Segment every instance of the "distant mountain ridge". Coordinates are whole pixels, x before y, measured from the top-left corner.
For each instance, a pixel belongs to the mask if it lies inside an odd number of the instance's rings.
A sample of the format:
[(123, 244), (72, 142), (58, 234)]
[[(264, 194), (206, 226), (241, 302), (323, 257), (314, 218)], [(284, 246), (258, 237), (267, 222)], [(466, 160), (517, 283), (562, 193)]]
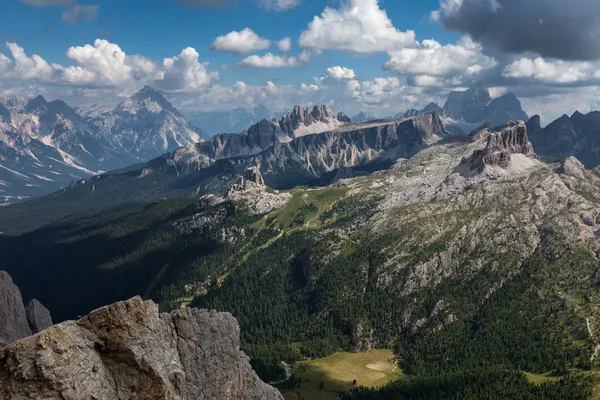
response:
[[(365, 174), (388, 166), (400, 157), (408, 157), (436, 142), (449, 136), (436, 112), (410, 119), (372, 121), (347, 124), (341, 123), (325, 105), (308, 109), (297, 107), (278, 121), (263, 121), (250, 128), (246, 134), (220, 134), (205, 142), (181, 147), (173, 152), (118, 172), (100, 175), (74, 182), (71, 186), (47, 196), (0, 210), (0, 224), (8, 235), (28, 231), (69, 214), (101, 209), (133, 201), (151, 202), (166, 197), (186, 197), (209, 193), (224, 193), (248, 167), (257, 165), (267, 185), (276, 189), (285, 189), (303, 185), (313, 185)], [(33, 207), (43, 216), (32, 225), (22, 222)], [(330, 126), (336, 127), (319, 133), (305, 133)]]
[(270, 120), (276, 117), (276, 113), (263, 106), (256, 106), (250, 110), (243, 108), (238, 108), (228, 111), (213, 111), (209, 112), (199, 111), (194, 111), (187, 114), (187, 117), (193, 125), (201, 129), (210, 137), (223, 133), (240, 133), (248, 129), (248, 127), (262, 120)]
[(539, 154), (559, 159), (571, 156), (575, 157), (590, 169), (600, 165), (600, 111), (595, 111), (585, 114), (576, 111), (570, 116), (564, 115), (542, 128), (539, 115), (534, 115), (526, 124), (530, 133), (530, 140), (537, 150)]
[(103, 106), (72, 108), (61, 100), (48, 101), (41, 95), (26, 102), (19, 99), (0, 99), (0, 205), (44, 194), (68, 185), (71, 181), (102, 172), (149, 160), (184, 145), (204, 140), (202, 131), (194, 127), (159, 93), (146, 86), (113, 109)]

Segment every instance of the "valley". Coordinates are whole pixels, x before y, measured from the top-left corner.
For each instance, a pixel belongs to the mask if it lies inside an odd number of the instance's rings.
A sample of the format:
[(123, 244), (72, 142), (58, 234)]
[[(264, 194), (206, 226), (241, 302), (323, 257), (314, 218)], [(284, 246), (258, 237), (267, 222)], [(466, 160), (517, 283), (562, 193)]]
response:
[[(37, 230), (0, 241), (6, 268), (27, 298), (33, 294), (51, 309), (57, 321), (77, 317), (97, 306), (142, 294), (158, 302), (162, 310), (195, 307), (231, 312), (240, 323), (242, 349), (250, 356), (253, 367), (264, 381), (279, 381), (282, 375), (281, 360), (293, 365), (300, 393), (330, 394), (313, 385), (318, 376), (336, 391), (346, 387), (348, 399), (397, 393), (426, 393), (433, 378), (439, 390), (472, 391), (475, 386), (508, 394), (515, 390), (561, 397), (567, 391), (576, 397), (592, 388), (584, 373), (594, 369), (598, 313), (595, 273), (600, 246), (596, 234), (600, 195), (596, 176), (572, 157), (552, 165), (540, 162), (528, 140), (526, 125), (513, 122), (498, 130), (483, 128), (472, 137), (451, 137), (426, 144), (412, 156), (398, 159), (391, 167), (367, 175), (341, 179), (331, 185), (287, 190), (270, 188), (258, 169), (243, 162), (231, 169), (229, 190), (190, 197), (128, 202), (97, 212), (75, 214)], [(394, 382), (378, 390), (359, 389), (362, 376), (369, 376), (369, 365), (395, 358), (404, 375), (383, 374)], [(364, 364), (361, 355), (378, 354), (376, 349), (394, 349), (393, 356)], [(356, 371), (357, 388), (349, 387), (344, 370)], [(386, 382), (366, 379), (365, 386), (378, 386)], [(406, 142), (399, 140), (391, 149), (397, 152)], [(302, 386), (301, 377), (310, 379)]]

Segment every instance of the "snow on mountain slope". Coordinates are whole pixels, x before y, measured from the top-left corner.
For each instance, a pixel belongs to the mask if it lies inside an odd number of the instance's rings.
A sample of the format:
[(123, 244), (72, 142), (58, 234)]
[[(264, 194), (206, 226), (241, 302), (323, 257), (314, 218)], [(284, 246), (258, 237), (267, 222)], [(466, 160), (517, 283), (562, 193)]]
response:
[(70, 182), (87, 176), (149, 160), (177, 148), (204, 140), (200, 130), (191, 126), (183, 116), (161, 95), (148, 87), (146, 87), (114, 108), (103, 106), (84, 107), (73, 109), (61, 100), (47, 101), (41, 95), (26, 102), (20, 99), (0, 99), (0, 199), (0, 204), (37, 196), (67, 186)]

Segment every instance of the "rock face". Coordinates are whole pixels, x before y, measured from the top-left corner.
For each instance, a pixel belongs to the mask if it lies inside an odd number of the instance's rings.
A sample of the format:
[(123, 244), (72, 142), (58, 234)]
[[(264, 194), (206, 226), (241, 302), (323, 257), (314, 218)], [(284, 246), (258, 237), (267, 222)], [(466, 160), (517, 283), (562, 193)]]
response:
[(192, 127), (178, 111), (161, 95), (149, 88), (145, 88), (115, 108), (95, 106), (73, 109), (61, 100), (48, 101), (40, 95), (26, 103), (17, 99), (0, 99), (0, 163), (3, 167), (0, 172), (0, 204), (13, 202), (57, 190), (68, 185), (72, 180), (146, 161), (182, 146), (202, 140), (201, 131)]
[(283, 398), (278, 391), (262, 382), (251, 368), (248, 357), (239, 349), (239, 325), (230, 314), (194, 309), (181, 309), (168, 314), (159, 314), (157, 306), (150, 301), (144, 302), (138, 297), (95, 310), (81, 320), (62, 323), (31, 337), (12, 344), (0, 350), (0, 399), (33, 398), (76, 400), (85, 399), (115, 399), (123, 400), (178, 399), (266, 400)]
[(489, 106), (487, 112), (487, 114), (484, 118), (484, 122), (489, 123), (491, 127), (497, 127), (505, 124), (509, 121), (527, 121), (528, 117), (526, 113), (522, 109), (521, 103), (515, 95), (509, 92), (504, 95), (493, 100)]
[(258, 186), (264, 186), (265, 184), (262, 176), (259, 169), (257, 167), (253, 166), (247, 169), (245, 175), (245, 182), (248, 183)]
[(352, 120), (343, 112), (339, 112), (337, 116), (337, 120), (345, 124), (353, 123), (352, 122)]
[(265, 214), (279, 208), (288, 202), (291, 197), (290, 193), (271, 193), (266, 191), (265, 183), (259, 168), (251, 165), (237, 183), (232, 185), (228, 192), (228, 198), (242, 205), (251, 215)]
[(4, 271), (0, 271), (0, 346), (1, 346), (31, 335), (31, 331), (28, 323), (25, 309), (19, 288), (13, 282), (8, 273)]
[(408, 118), (417, 116), (421, 116), (435, 111), (439, 115), (443, 115), (443, 110), (436, 102), (431, 102), (421, 110), (413, 109), (415, 108), (409, 110), (404, 113), (397, 114), (394, 118), (398, 119), (399, 118)]
[(457, 91), (451, 92), (443, 108), (443, 115), (446, 119), (445, 122), (450, 130), (456, 131), (456, 133), (468, 133), (476, 127), (484, 123), (488, 123), (492, 127), (497, 127), (505, 124), (510, 120), (514, 121), (527, 120), (528, 116), (522, 109), (521, 103), (514, 94), (509, 92), (504, 95), (492, 100), (488, 89), (482, 88), (476, 88), (461, 92)]
[(53, 325), (51, 315), (48, 309), (41, 303), (37, 299), (32, 299), (25, 308), (27, 320), (31, 331), (33, 334), (38, 333), (48, 328)]
[(539, 115), (533, 116), (527, 123), (530, 134), (531, 141), (538, 154), (550, 157), (554, 159), (562, 159), (570, 156), (574, 156), (590, 169), (600, 164), (600, 137), (598, 134), (600, 131), (600, 112), (594, 111), (584, 115), (580, 112), (576, 112), (570, 116), (564, 115), (542, 128), (541, 127)]
[(510, 122), (495, 133), (487, 128), (477, 134), (478, 138), (476, 140), (485, 141), (485, 147), (479, 150), (475, 150), (471, 156), (462, 160), (458, 168), (460, 170), (466, 168), (470, 174), (472, 171), (483, 172), (486, 167), (491, 166), (495, 166), (505, 169), (514, 168), (512, 169), (526, 168), (532, 164), (528, 161), (536, 157), (532, 146), (528, 139), (526, 125), (521, 122)]
[(210, 140), (204, 143), (194, 144), (178, 149), (174, 157), (175, 159), (195, 157), (197, 162), (206, 166), (211, 164), (216, 160), (236, 157), (256, 155), (274, 145), (289, 142), (298, 137), (332, 131), (347, 123), (336, 118), (326, 105), (316, 106), (311, 110), (296, 105), (292, 112), (285, 115), (279, 120), (263, 120), (253, 125), (245, 132), (241, 134), (222, 134), (216, 135)]
[(488, 107), (492, 100), (488, 90), (483, 88), (474, 88), (463, 92), (457, 91), (451, 92), (444, 106), (444, 115), (455, 120), (464, 120), (465, 122), (472, 123), (483, 122), (486, 115)]

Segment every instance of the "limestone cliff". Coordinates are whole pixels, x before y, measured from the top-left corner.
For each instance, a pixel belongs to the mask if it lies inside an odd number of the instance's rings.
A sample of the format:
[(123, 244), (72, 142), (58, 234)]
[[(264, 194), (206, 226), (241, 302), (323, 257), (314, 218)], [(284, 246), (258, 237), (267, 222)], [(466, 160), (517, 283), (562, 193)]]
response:
[(239, 349), (239, 327), (235, 319), (229, 314), (196, 309), (182, 309), (166, 314), (159, 314), (157, 306), (152, 302), (136, 298), (98, 309), (78, 321), (69, 321), (54, 326), (38, 334), (14, 343), (0, 350), (0, 399), (30, 398), (72, 400), (96, 399), (115, 400), (185, 399), (256, 400), (283, 399), (278, 391), (262, 382), (251, 368), (248, 357)]

